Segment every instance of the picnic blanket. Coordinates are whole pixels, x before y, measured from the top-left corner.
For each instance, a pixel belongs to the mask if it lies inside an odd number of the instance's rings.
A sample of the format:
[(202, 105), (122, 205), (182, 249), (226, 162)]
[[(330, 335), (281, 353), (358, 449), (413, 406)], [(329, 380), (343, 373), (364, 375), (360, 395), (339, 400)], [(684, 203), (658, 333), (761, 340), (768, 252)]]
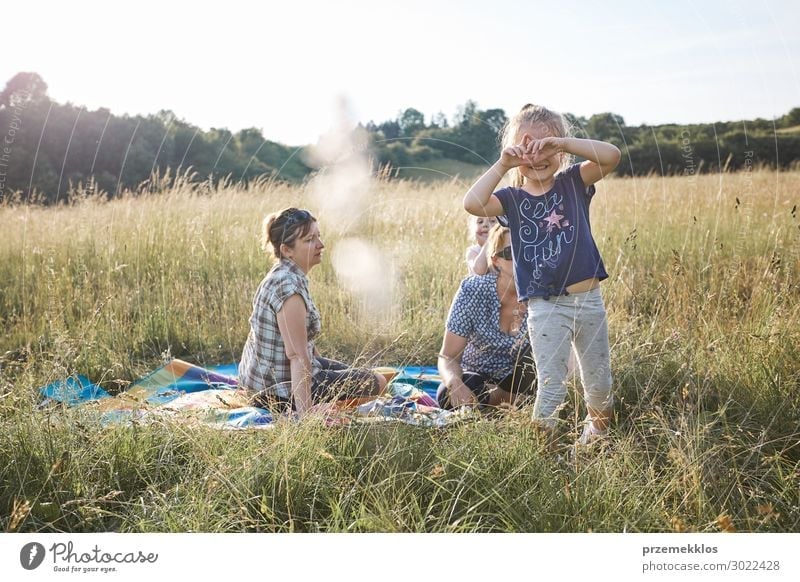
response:
[[(114, 396), (82, 375), (55, 382), (39, 389), (43, 399), (42, 406), (57, 402), (69, 406), (86, 406), (97, 412), (105, 423), (153, 419), (168, 417), (197, 422), (225, 429), (270, 428), (280, 415), (266, 409), (251, 406), (249, 393), (238, 387), (236, 363), (205, 368), (178, 359), (174, 359), (135, 382), (126, 390)], [(391, 379), (385, 394), (377, 398), (363, 398), (338, 402), (326, 421), (330, 424), (346, 424), (362, 422), (397, 422), (427, 426), (444, 426), (470, 415), (465, 411), (449, 411), (438, 408), (435, 396), (440, 379), (435, 367), (399, 367), (376, 369)]]

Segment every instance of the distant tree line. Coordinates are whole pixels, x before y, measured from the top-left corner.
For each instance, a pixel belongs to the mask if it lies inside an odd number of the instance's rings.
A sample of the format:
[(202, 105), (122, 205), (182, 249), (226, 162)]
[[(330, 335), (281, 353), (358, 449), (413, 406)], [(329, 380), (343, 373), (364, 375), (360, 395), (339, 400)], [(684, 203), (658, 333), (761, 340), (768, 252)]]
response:
[(264, 139), (260, 130), (252, 128), (233, 133), (226, 129), (201, 130), (165, 110), (149, 116), (118, 116), (103, 108), (93, 111), (70, 104), (59, 104), (47, 98), (47, 84), (35, 73), (19, 73), (9, 81), (0, 96), (0, 199), (19, 195), (22, 199), (51, 203), (63, 201), (76, 190), (113, 197), (124, 190), (142, 188), (155, 176), (190, 174), (197, 180), (217, 180), (248, 181), (265, 175), (288, 181), (302, 181), (312, 170), (298, 150)]
[[(613, 113), (599, 113), (587, 118), (564, 113), (574, 136), (608, 141), (618, 146), (623, 153), (623, 160), (614, 173), (621, 175), (645, 175), (651, 173), (671, 175), (736, 170), (755, 165), (786, 168), (800, 160), (800, 108), (795, 108), (777, 120), (759, 120), (686, 125), (627, 126), (622, 117)], [(450, 126), (438, 114), (427, 126), (422, 114), (415, 109), (407, 109), (395, 119), (378, 124), (371, 122), (365, 126), (377, 163), (397, 168), (419, 166), (438, 158), (449, 158), (486, 166), (496, 160), (499, 154), (498, 130), (508, 121), (505, 112), (500, 109), (479, 110), (474, 102), (468, 101)]]
[[(201, 130), (165, 110), (146, 116), (113, 115), (106, 108), (93, 111), (67, 103), (59, 104), (47, 97), (47, 85), (37, 73), (17, 73), (0, 94), (0, 200), (12, 198), (49, 204), (67, 201), (76, 191), (113, 198), (126, 190), (145, 190), (156, 176), (187, 174), (194, 180), (246, 182), (266, 177), (293, 182), (304, 181), (316, 168), (304, 148), (293, 148), (265, 139), (260, 130), (252, 128), (233, 133), (226, 129)], [(800, 159), (800, 107), (777, 119), (690, 125), (627, 126), (621, 116), (605, 112), (587, 118), (566, 114), (576, 136), (611, 141), (623, 150), (623, 160), (616, 171), (619, 175), (664, 174), (690, 174), (735, 169), (761, 164), (784, 169)], [(395, 119), (370, 123), (356, 128), (376, 170), (425, 166), (436, 160), (456, 160), (481, 166), (490, 165), (499, 155), (498, 133), (508, 119), (503, 109), (480, 110), (474, 101), (467, 101), (450, 121), (440, 112), (427, 123), (423, 113), (411, 107), (399, 113)]]
[(495, 161), (499, 152), (498, 133), (509, 119), (502, 109), (479, 110), (475, 102), (468, 101), (459, 109), (451, 125), (442, 113), (435, 115), (430, 124), (425, 125), (424, 114), (413, 108), (409, 108), (399, 114), (396, 119), (377, 124), (370, 122), (364, 128), (369, 136), (370, 150), (378, 164), (395, 167), (420, 166), (434, 158), (447, 158), (480, 165), (489, 165)]

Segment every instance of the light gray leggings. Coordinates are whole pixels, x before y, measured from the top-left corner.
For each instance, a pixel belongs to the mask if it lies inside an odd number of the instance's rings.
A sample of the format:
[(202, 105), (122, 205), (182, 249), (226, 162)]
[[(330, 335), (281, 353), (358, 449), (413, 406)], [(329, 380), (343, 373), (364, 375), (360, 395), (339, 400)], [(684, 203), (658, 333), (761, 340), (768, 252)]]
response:
[(528, 300), (528, 316), (527, 323), (537, 370), (538, 384), (533, 416), (549, 426), (555, 426), (557, 413), (566, 396), (569, 358), (574, 345), (586, 405), (597, 410), (606, 410), (613, 404), (608, 327), (605, 308), (599, 288), (587, 292), (553, 297), (547, 300), (537, 297)]

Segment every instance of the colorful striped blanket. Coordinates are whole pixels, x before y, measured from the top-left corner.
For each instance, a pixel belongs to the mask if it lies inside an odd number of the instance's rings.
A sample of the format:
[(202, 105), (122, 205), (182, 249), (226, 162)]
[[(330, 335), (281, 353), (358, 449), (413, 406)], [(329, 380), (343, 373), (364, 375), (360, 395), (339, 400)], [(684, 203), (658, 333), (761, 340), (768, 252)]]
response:
[[(196, 422), (224, 429), (269, 428), (279, 416), (266, 409), (250, 405), (250, 394), (237, 386), (237, 365), (233, 364), (204, 368), (178, 359), (174, 359), (132, 384), (126, 391), (113, 396), (84, 376), (77, 376), (55, 382), (39, 389), (43, 398), (42, 407), (55, 402), (71, 406), (85, 406), (95, 410), (106, 423), (163, 418), (171, 418)], [(390, 378), (386, 394), (376, 398), (365, 398), (338, 402), (325, 420), (330, 424), (345, 424), (367, 422), (398, 422), (427, 426), (443, 426), (466, 417), (469, 413), (448, 411), (438, 408), (435, 395), (440, 379), (435, 367), (400, 367), (378, 369)]]

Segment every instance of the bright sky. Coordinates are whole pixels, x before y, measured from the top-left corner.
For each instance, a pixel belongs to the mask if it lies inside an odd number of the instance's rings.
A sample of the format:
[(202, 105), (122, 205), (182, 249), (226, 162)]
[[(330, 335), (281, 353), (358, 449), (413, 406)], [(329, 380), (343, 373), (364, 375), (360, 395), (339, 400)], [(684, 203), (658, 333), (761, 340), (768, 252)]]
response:
[(106, 2), (28, 0), (5, 7), (0, 28), (0, 84), (21, 71), (35, 71), (44, 78), (52, 98), (94, 109), (105, 106), (115, 113), (146, 114), (166, 108), (199, 127), (261, 128), (266, 138), (292, 145), (312, 143), (333, 125), (338, 97), (346, 97), (353, 120), (381, 122), (410, 106), (422, 111), (428, 120), (439, 111), (449, 118), (470, 98), (482, 109), (500, 107), (510, 114), (529, 101), (582, 116), (610, 110), (623, 116), (627, 124), (690, 123), (779, 116), (800, 105), (800, 4), (794, 0), (555, 1), (513, 0), (442, 1), (327, 0), (193, 3), (143, 0)]

